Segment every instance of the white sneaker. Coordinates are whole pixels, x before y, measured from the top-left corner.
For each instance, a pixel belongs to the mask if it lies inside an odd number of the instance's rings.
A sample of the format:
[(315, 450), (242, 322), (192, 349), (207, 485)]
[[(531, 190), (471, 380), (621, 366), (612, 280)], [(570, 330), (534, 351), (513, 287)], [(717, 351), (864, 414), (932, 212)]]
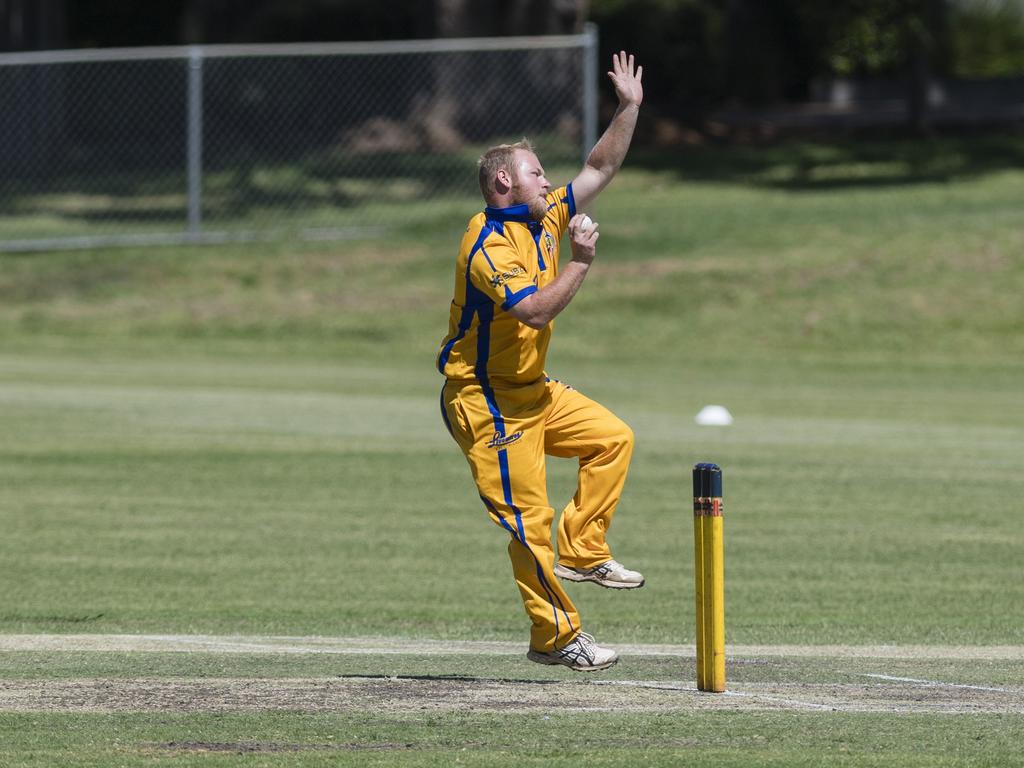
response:
[(576, 582), (592, 581), (604, 587), (618, 589), (633, 589), (642, 587), (645, 582), (644, 576), (639, 572), (627, 569), (623, 565), (612, 559), (591, 569), (577, 569), (559, 564), (555, 564), (554, 571), (555, 575), (565, 580)]
[(550, 653), (546, 653), (530, 650), (526, 656), (532, 661), (547, 665), (563, 665), (577, 671), (597, 671), (612, 667), (618, 660), (618, 655), (614, 650), (598, 646), (593, 636), (586, 633), (580, 632), (573, 640), (561, 649)]

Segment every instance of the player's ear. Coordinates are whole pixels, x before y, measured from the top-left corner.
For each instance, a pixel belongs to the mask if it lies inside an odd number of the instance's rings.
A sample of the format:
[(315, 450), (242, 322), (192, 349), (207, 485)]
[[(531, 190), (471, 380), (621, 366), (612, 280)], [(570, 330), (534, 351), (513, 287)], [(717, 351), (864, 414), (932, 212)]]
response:
[(500, 194), (507, 194), (511, 189), (513, 185), (510, 172), (506, 169), (502, 168), (496, 172), (495, 191)]

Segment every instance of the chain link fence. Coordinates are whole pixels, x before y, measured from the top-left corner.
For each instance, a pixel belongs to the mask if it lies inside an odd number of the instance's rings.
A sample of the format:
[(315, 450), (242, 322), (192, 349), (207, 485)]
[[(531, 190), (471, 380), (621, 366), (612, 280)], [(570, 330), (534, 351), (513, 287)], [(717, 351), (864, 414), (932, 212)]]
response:
[(596, 138), (597, 39), (592, 27), (581, 35), (565, 36), (368, 43), (130, 49), (0, 55), (0, 251), (139, 243), (200, 242), (288, 237), (337, 238), (366, 235), (437, 216), (459, 204), (455, 218), (465, 219), (465, 201), (479, 198), (474, 161), (488, 145), (529, 136), (554, 180), (562, 180), (556, 169), (574, 167)]

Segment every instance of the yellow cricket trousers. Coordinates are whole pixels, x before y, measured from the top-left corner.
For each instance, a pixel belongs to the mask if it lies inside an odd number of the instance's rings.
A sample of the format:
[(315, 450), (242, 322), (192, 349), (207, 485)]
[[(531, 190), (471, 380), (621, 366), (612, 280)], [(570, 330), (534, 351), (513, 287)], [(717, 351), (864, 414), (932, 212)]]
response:
[(575, 568), (591, 568), (612, 558), (605, 538), (625, 481), (633, 448), (632, 429), (604, 407), (558, 381), (543, 378), (532, 384), (508, 389), (454, 381), (447, 382), (442, 391), (441, 406), (444, 422), (467, 458), (480, 496), (492, 519), (512, 535), (508, 549), (516, 581), (532, 624), (531, 648), (548, 653), (569, 643), (581, 630), (578, 612), (553, 572), (555, 556), (550, 535), (554, 514), (547, 497), (545, 455), (579, 458), (578, 490), (563, 511), (558, 526), (558, 563)]

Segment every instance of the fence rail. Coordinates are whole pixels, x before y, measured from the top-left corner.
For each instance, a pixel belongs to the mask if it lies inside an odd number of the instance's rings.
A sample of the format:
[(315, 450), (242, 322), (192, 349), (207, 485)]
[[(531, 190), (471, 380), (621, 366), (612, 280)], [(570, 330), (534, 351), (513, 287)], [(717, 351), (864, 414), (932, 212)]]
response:
[(340, 238), (386, 231), (398, 219), (428, 219), (476, 193), (473, 164), (483, 147), (527, 135), (534, 139), (549, 170), (574, 165), (597, 138), (597, 31), (590, 26), (581, 36), (278, 45), (208, 46), (19, 53), (0, 56), (0, 250), (35, 250), (106, 245), (265, 239), (275, 237)]

